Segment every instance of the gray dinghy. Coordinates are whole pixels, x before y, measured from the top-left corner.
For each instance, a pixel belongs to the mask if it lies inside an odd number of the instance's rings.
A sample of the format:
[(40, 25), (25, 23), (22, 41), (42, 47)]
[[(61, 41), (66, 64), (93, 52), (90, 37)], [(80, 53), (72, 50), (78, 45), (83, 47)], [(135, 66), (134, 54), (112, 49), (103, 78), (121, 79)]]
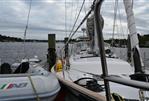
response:
[[(13, 73), (13, 74), (4, 73), (4, 72), (0, 74), (0, 101), (53, 101), (58, 93), (60, 89), (60, 87), (59, 83), (57, 79), (53, 74), (48, 72), (39, 65), (33, 63), (27, 64), (29, 63), (25, 62), (24, 65), (26, 65), (25, 68), (21, 63), (20, 65)], [(4, 69), (1, 65), (1, 71)], [(26, 67), (28, 67), (30, 68), (26, 69)], [(26, 73), (22, 73), (25, 72), (26, 70)], [(21, 67), (22, 69), (19, 68)], [(7, 71), (9, 71), (8, 69)]]

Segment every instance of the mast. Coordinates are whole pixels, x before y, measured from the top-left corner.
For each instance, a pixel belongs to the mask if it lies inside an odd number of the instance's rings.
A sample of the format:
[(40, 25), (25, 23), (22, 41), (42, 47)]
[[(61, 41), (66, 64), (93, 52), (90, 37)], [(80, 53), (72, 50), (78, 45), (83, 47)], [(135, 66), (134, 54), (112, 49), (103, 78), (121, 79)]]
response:
[(143, 68), (144, 64), (143, 64), (140, 52), (138, 37), (135, 22), (134, 14), (132, 8), (132, 1), (130, 0), (123, 0), (124, 4), (127, 17), (127, 23), (130, 35), (131, 51), (131, 56), (132, 64), (135, 68), (135, 73), (143, 73)]
[[(100, 11), (103, 0), (97, 0), (97, 3), (96, 1), (94, 12), (95, 16), (95, 20), (96, 24), (95, 22), (97, 36), (98, 40), (97, 40), (98, 42), (98, 46), (100, 51), (101, 63), (102, 67), (102, 71), (103, 75), (102, 73), (103, 78), (104, 78), (108, 76), (108, 71), (106, 59), (105, 54), (104, 44), (103, 35), (102, 31), (104, 23), (103, 19), (100, 13)], [(107, 101), (111, 101), (110, 87), (109, 82), (108, 80), (104, 79), (105, 91), (106, 95), (106, 99)]]

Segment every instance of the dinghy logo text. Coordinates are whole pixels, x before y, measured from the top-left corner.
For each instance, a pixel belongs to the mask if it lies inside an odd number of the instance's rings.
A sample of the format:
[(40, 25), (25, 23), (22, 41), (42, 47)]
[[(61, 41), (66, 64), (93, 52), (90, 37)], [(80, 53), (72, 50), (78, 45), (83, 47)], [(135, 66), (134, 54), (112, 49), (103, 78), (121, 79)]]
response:
[(28, 83), (10, 83), (6, 84), (0, 85), (0, 90), (4, 90), (18, 88), (22, 88), (26, 87)]

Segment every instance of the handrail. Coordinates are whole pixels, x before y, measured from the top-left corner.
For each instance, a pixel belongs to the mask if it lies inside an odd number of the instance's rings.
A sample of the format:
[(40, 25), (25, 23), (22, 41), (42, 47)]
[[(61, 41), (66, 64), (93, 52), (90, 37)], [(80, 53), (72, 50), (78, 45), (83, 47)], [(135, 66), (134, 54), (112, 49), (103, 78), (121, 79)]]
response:
[(105, 55), (104, 45), (103, 36), (101, 23), (100, 18), (101, 20), (100, 11), (101, 5), (103, 0), (98, 0), (95, 5), (95, 16), (96, 28), (98, 39), (98, 44), (100, 52), (101, 59), (102, 69), (103, 74), (102, 77), (104, 80), (105, 87), (106, 91), (106, 95), (107, 101), (111, 101), (110, 92), (109, 81), (120, 84), (128, 86), (133, 87), (140, 89), (147, 90), (148, 92), (149, 88), (149, 83), (137, 81), (133, 80), (127, 79), (122, 78), (113, 76), (109, 76), (108, 73), (107, 65)]
[(65, 85), (66, 85), (71, 88), (87, 96), (88, 96), (97, 101), (106, 101), (106, 100), (105, 96), (102, 95), (87, 89), (78, 85), (63, 78), (57, 75), (56, 75), (59, 80), (59, 81)]
[(119, 77), (112, 76), (108, 76), (103, 79), (116, 83), (128, 86), (140, 89), (144, 90), (149, 91), (149, 83), (145, 82), (138, 81), (134, 80), (126, 79)]

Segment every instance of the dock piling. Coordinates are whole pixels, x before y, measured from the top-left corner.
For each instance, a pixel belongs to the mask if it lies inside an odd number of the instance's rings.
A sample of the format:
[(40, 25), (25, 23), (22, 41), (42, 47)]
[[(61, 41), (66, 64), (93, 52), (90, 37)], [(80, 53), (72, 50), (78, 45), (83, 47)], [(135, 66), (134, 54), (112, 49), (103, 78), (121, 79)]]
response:
[(55, 65), (56, 61), (56, 51), (55, 46), (56, 48), (55, 34), (48, 34), (48, 48), (47, 61), (49, 65), (48, 68), (49, 71), (51, 71), (51, 68)]
[[(66, 63), (66, 67), (68, 67), (70, 66), (69, 59), (69, 44), (67, 43), (68, 39), (68, 37), (65, 37), (64, 39), (65, 47), (64, 52), (65, 50), (65, 55)], [(69, 68), (65, 68), (67, 69)]]

